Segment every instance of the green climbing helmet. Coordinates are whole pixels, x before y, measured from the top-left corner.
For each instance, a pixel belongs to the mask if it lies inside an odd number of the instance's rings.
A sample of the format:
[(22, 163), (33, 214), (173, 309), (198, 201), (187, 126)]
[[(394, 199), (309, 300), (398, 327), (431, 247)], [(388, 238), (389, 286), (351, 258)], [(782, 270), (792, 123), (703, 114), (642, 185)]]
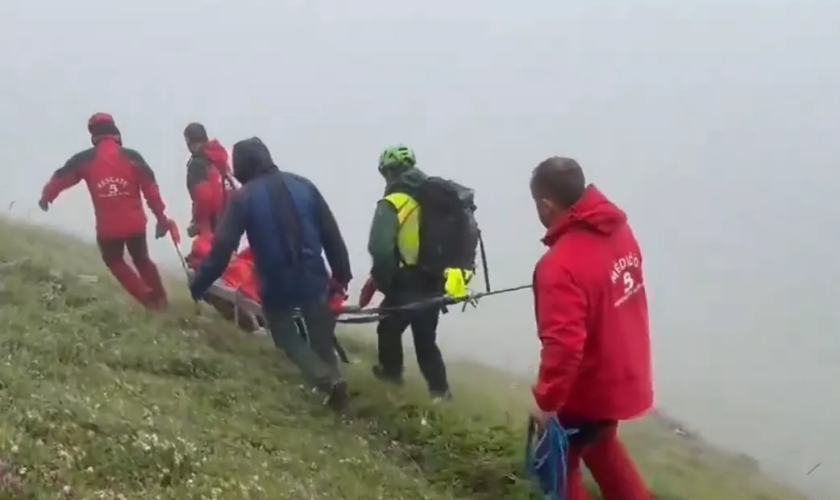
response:
[(414, 152), (410, 147), (401, 144), (386, 148), (381, 154), (379, 160), (379, 167), (380, 172), (391, 168), (400, 166), (413, 167), (416, 163), (416, 158)]

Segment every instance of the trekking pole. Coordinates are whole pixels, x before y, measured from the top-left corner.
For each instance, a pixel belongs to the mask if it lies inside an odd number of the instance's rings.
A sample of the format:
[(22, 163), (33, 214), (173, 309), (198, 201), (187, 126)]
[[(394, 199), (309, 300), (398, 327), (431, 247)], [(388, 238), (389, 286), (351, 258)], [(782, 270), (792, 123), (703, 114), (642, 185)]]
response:
[(191, 278), (188, 266), (182, 252), (179, 244), (175, 243), (176, 254), (177, 253), (183, 270), (184, 270), (186, 278), (189, 284)]
[(169, 235), (177, 254), (188, 283), (190, 282), (191, 278), (188, 265), (181, 249), (180, 242), (181, 241), (180, 232), (177, 226), (173, 221), (170, 227)]
[(482, 263), (482, 268), (484, 276), (485, 286), (485, 290), (488, 294), (491, 290), (491, 286), (487, 259), (485, 246), (482, 235), (479, 229), (478, 234), (479, 247)]
[[(188, 287), (189, 287), (191, 280), (191, 274), (180, 245), (181, 238), (179, 229), (177, 225), (174, 221), (171, 221), (169, 235), (175, 249), (184, 272)], [(201, 311), (199, 301), (194, 300), (196, 314), (200, 314)]]
[(339, 323), (352, 324), (364, 324), (377, 322), (390, 314), (407, 312), (452, 305), (469, 301), (476, 301), (484, 297), (504, 294), (533, 288), (531, 284), (523, 285), (473, 294), (462, 298), (454, 298), (447, 296), (440, 296), (422, 300), (398, 306), (394, 306), (363, 308), (357, 305), (345, 306), (341, 312), (345, 317), (336, 319)]

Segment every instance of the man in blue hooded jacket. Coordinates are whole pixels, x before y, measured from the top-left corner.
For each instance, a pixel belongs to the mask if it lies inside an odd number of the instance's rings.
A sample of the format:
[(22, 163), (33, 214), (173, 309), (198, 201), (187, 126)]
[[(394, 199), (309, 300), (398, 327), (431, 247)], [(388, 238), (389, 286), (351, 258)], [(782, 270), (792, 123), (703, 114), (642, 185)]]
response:
[[(329, 307), (330, 290), (334, 282), (345, 290), (352, 277), (347, 248), (332, 212), (316, 186), (304, 177), (280, 170), (275, 164), (267, 147), (258, 137), (238, 141), (233, 147), (232, 158), (234, 175), (243, 186), (231, 198), (217, 228), (212, 250), (192, 281), (190, 288), (194, 299), (199, 300), (224, 271), (244, 232), (254, 256), (264, 312), (273, 340), (299, 368), (306, 379), (327, 396), (326, 403), (338, 411), (347, 403), (347, 388), (338, 371), (338, 363), (324, 361), (334, 359), (334, 314)], [(295, 317), (299, 310), (305, 320), (309, 343), (298, 334)], [(321, 253), (326, 253), (332, 275), (332, 280)]]

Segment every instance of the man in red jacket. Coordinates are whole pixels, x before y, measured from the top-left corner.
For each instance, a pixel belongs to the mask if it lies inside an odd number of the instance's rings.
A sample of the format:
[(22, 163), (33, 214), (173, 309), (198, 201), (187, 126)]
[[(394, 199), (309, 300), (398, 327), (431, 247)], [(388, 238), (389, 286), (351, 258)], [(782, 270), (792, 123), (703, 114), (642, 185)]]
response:
[(227, 151), (217, 140), (209, 140), (205, 127), (200, 123), (194, 122), (187, 125), (184, 131), (184, 138), (191, 156), (187, 164), (187, 172), (186, 183), (192, 202), (192, 220), (187, 232), (190, 237), (195, 236), (206, 229), (213, 233), (230, 192), (236, 189), (234, 182)]
[[(89, 119), (88, 126), (93, 146), (74, 155), (54, 173), (43, 189), (39, 205), (44, 212), (62, 192), (84, 180), (90, 193), (95, 213), (97, 240), (104, 263), (128, 293), (149, 309), (164, 309), (167, 303), (166, 293), (157, 268), (149, 256), (146, 238), (147, 219), (142, 204), (141, 193), (157, 220), (156, 237), (166, 236), (171, 224), (165, 213), (165, 209), (153, 171), (137, 151), (123, 147), (120, 132), (110, 114), (96, 113)], [(137, 273), (124, 260), (125, 248), (131, 257)]]
[(556, 414), (563, 427), (579, 430), (569, 440), (567, 500), (589, 499), (582, 482), (581, 460), (590, 470), (605, 500), (651, 500), (651, 495), (617, 433), (619, 422), (641, 417), (653, 406), (653, 392), (647, 297), (643, 279), (641, 250), (623, 212), (592, 185), (587, 186), (581, 167), (572, 159), (555, 157), (544, 161), (533, 172), (531, 190), (541, 222), (547, 229), (543, 242), (549, 249), (537, 265), (534, 276), (535, 309), (542, 348), (538, 381), (532, 390), (537, 405), (532, 415), (543, 424), (551, 414)]

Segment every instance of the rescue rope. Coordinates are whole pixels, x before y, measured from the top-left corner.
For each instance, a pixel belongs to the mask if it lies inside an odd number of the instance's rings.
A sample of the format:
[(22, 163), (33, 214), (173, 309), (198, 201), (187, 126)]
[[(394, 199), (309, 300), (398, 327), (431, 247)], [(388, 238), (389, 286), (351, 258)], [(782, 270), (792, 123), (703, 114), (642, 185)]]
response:
[(564, 429), (556, 416), (551, 416), (543, 429), (533, 417), (529, 418), (527, 439), (525, 453), (526, 469), (534, 478), (536, 483), (546, 500), (565, 500), (567, 496), (569, 437), (579, 431), (575, 429)]

